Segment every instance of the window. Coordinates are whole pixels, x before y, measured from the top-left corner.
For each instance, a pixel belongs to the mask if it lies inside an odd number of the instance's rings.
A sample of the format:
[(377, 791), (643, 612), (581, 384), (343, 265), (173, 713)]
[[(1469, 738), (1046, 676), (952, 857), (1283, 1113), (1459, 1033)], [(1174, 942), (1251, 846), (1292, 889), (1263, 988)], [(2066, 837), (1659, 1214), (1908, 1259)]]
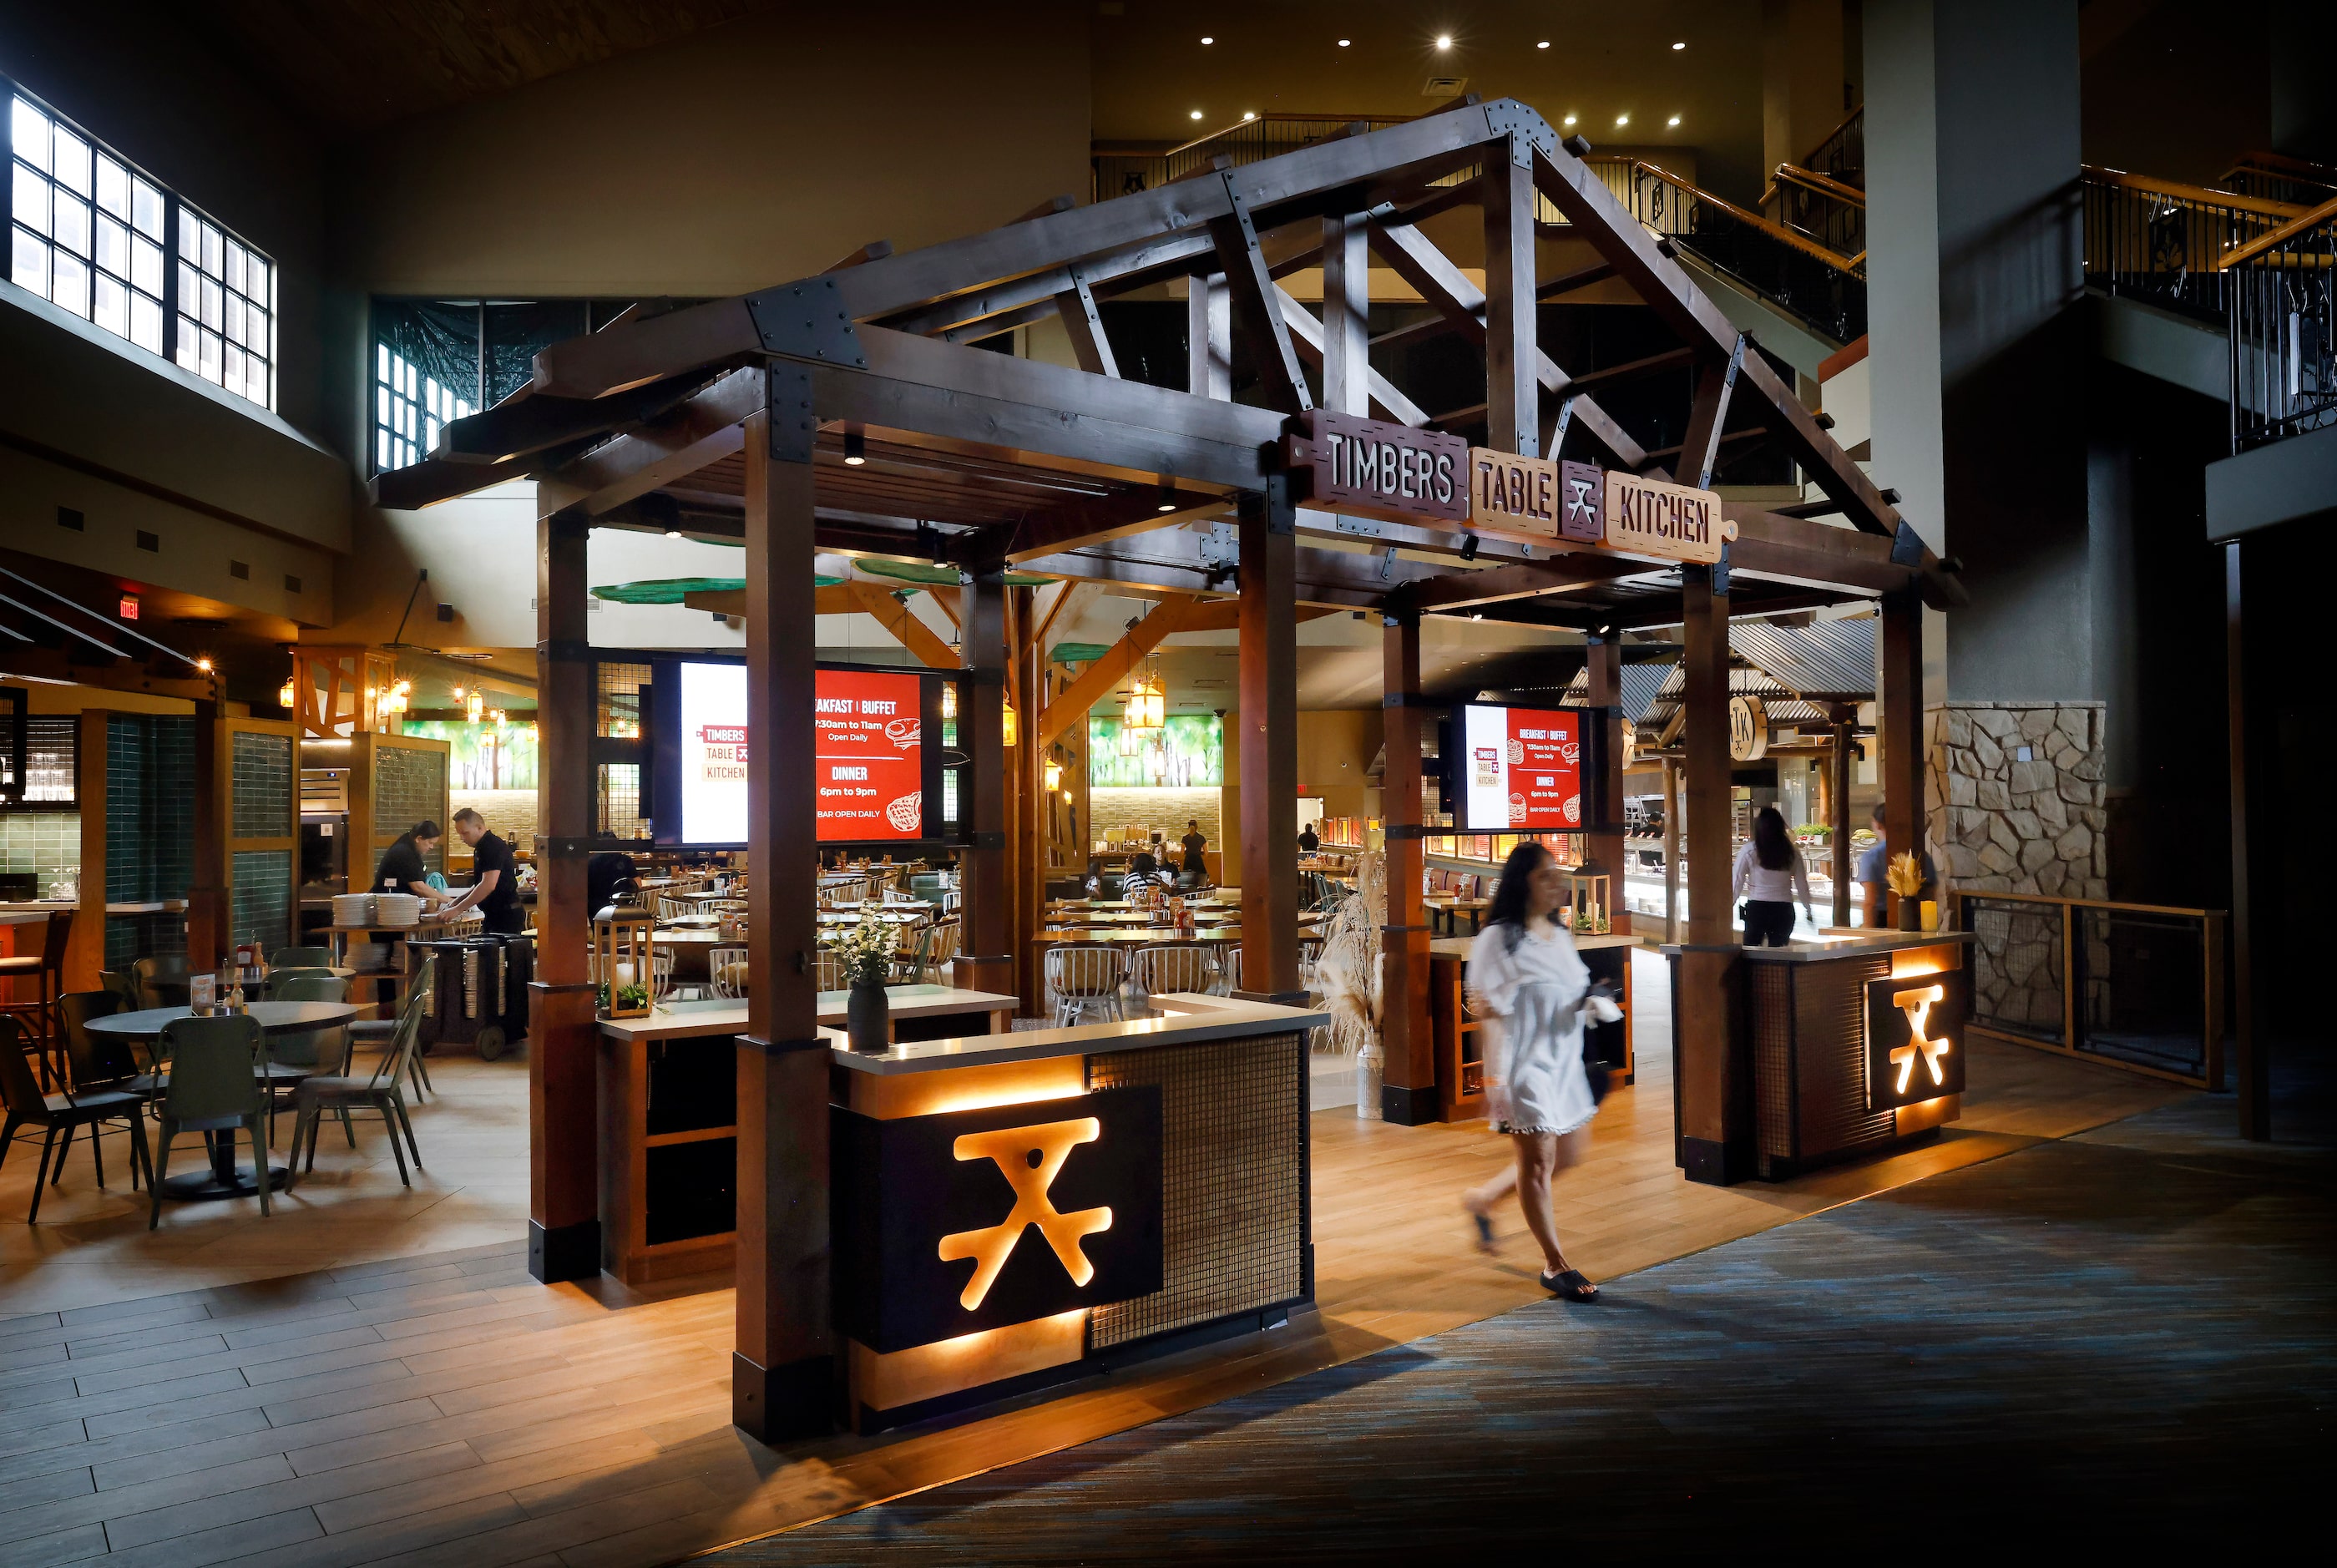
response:
[(9, 94), (10, 277), (16, 285), (262, 407), (275, 407), (276, 267), (267, 258), (176, 198), (89, 137), (21, 93)]
[(175, 361), (182, 368), (264, 407), (273, 407), (273, 265), (191, 208), (180, 205), (178, 232)]
[(376, 471), (408, 466), (429, 455), (446, 422), (494, 406), (531, 378), (535, 351), (551, 343), (600, 330), (631, 305), (629, 300), (577, 299), (532, 301), (376, 299), (372, 303), (375, 349), (375, 465)]

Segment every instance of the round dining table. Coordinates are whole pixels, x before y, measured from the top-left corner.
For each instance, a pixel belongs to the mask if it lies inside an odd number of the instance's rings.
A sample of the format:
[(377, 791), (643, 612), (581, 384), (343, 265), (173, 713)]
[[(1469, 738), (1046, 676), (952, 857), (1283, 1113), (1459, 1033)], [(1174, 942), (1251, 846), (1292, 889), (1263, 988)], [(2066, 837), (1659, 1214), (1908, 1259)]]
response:
[[(205, 1133), (211, 1161), (208, 1171), (168, 1178), (162, 1183), (164, 1193), (178, 1200), (199, 1200), (253, 1196), (258, 1192), (257, 1161), (249, 1172), (235, 1165), (233, 1135)], [(360, 1008), (348, 1003), (301, 1002), (254, 1002), (246, 1010), (264, 1035), (303, 1033), (345, 1024), (357, 1016)], [(193, 1016), (191, 1007), (180, 1006), (140, 1010), (90, 1019), (84, 1026), (92, 1034), (152, 1044), (171, 1023)], [(313, 1074), (281, 1064), (254, 1063), (254, 1071), (274, 1083), (297, 1081)], [(268, 1166), (270, 1187), (282, 1188), (289, 1167)], [(164, 1070), (150, 1049), (149, 1061), (157, 1074)]]

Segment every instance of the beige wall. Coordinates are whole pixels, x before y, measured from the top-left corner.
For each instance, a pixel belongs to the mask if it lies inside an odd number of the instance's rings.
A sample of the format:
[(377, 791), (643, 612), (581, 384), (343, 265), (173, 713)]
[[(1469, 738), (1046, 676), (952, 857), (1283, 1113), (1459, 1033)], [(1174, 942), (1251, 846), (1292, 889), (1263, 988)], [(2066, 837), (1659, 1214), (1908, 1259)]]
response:
[[(1379, 710), (1333, 710), (1299, 712), (1296, 730), (1299, 796), (1322, 796), (1326, 817), (1374, 815), (1378, 808), (1379, 790), (1365, 784), (1364, 774), (1383, 744), (1383, 717)], [(1220, 793), (1226, 838), (1218, 847), (1227, 854), (1225, 880), (1237, 883), (1241, 852), (1240, 775), (1237, 740), (1239, 713), (1228, 712), (1225, 720), (1227, 784)]]

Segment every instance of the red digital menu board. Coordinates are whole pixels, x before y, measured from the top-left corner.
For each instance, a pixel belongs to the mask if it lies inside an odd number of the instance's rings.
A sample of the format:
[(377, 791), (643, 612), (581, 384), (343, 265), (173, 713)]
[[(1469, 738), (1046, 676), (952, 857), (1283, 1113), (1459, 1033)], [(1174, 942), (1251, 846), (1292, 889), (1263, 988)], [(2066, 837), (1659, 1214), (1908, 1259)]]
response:
[(1457, 826), (1474, 831), (1571, 832), (1582, 829), (1581, 762), (1584, 710), (1544, 710), (1468, 704), (1461, 707), (1457, 730), (1459, 775), (1452, 795), (1461, 815)]
[(919, 676), (820, 669), (816, 676), (816, 838), (825, 843), (924, 838)]

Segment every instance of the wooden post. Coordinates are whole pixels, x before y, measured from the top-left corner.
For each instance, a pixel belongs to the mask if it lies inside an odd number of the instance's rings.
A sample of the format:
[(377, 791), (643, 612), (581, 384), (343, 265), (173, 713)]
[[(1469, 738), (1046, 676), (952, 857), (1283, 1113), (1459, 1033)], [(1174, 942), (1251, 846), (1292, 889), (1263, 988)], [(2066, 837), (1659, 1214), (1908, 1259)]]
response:
[(1667, 757), (1663, 760), (1665, 880), (1665, 944), (1676, 944), (1680, 940), (1677, 916), (1681, 867), (1684, 858), (1683, 825), (1680, 818), (1681, 798), (1678, 760)]
[(1586, 846), (1590, 868), (1610, 876), (1609, 913), (1612, 932), (1620, 935), (1631, 932), (1631, 918), (1625, 901), (1625, 881), (1628, 851), (1622, 828), (1623, 767), (1621, 721), (1621, 646), (1612, 639), (1593, 637), (1587, 640), (1587, 701), (1591, 707), (1607, 710), (1601, 721), (1604, 731), (1604, 777), (1597, 793), (1603, 798), (1604, 818), (1597, 825), (1612, 830), (1588, 835)]
[[(2263, 1048), (2255, 1029), (2255, 1001), (2258, 995), (2253, 898), (2258, 881), (2253, 861), (2252, 809), (2257, 803), (2252, 793), (2248, 737), (2249, 701), (2245, 681), (2244, 600), (2242, 543), (2237, 538), (2225, 543), (2225, 641), (2232, 877), (2231, 931), (2234, 1072), (2239, 1133), (2245, 1140), (2264, 1142), (2271, 1140), (2270, 1053)], [(2221, 1029), (2221, 1017), (2210, 1020), (2210, 1028)]]
[[(1883, 594), (1881, 606), (1882, 650), (1877, 728), (1881, 742), (1881, 769), (1886, 812), (1884, 828), (1889, 855), (1912, 852), (1921, 858), (1923, 852), (1924, 799), (1924, 758), (1922, 734), (1922, 603), (1914, 591)], [(1893, 893), (1887, 901), (1886, 921), (1900, 925), (1900, 897)]]
[[(531, 1162), (530, 1271), (543, 1282), (596, 1278), (603, 1259), (599, 1205), (598, 1032), (594, 993), (587, 979), (586, 843), (595, 830), (591, 749), (594, 713), (586, 615), (589, 521), (580, 509), (557, 512), (538, 521), (537, 595), (541, 833), (536, 954), (529, 996)], [(349, 868), (353, 887), (372, 872), (371, 859)], [(352, 745), (352, 756), (362, 758), (370, 778), (372, 746)]]
[(1742, 954), (1731, 920), (1731, 765), (1728, 746), (1729, 651), (1726, 595), (1714, 592), (1712, 568), (1692, 564), (1683, 568), (1686, 804), (1688, 889), (1687, 933), (1679, 955), (1675, 1030), (1678, 1102), (1678, 1157), (1690, 1181), (1729, 1185), (1752, 1174), (1755, 1153), (1749, 1053), (1741, 1017)]
[[(80, 861), (79, 900), (67, 949), (66, 981), (69, 991), (99, 990), (107, 963), (107, 879), (109, 711), (88, 708), (80, 714), (76, 790), (80, 818)], [(124, 824), (112, 831), (131, 831), (132, 825)]]
[(1383, 613), (1384, 759), (1383, 804), (1388, 906), (1383, 933), (1382, 1114), (1386, 1121), (1413, 1126), (1437, 1119), (1441, 1113), (1431, 1013), (1430, 933), (1423, 903), (1422, 726), (1424, 720), (1420, 672), (1420, 618), (1416, 612), (1403, 610)]
[(1239, 514), (1239, 753), (1241, 771), (1243, 993), (1253, 999), (1297, 1005), (1305, 1000), (1299, 981), (1296, 940), (1297, 896), (1296, 803), (1296, 513), (1286, 475), (1269, 475), (1262, 491), (1242, 493)]
[(832, 1426), (839, 1386), (830, 1326), (829, 1050), (816, 1031), (815, 889), (818, 869), (815, 771), (800, 762), (815, 754), (814, 414), (808, 369), (776, 362), (766, 368), (766, 408), (745, 420), (745, 568), (748, 612), (748, 794), (750, 995), (748, 1034), (738, 1040), (737, 1309), (733, 1378), (733, 1423), (766, 1445), (826, 1432)]
[(964, 618), (960, 644), (966, 677), (962, 689), (959, 728), (970, 761), (962, 777), (962, 808), (971, 841), (963, 857), (963, 948), (953, 971), (957, 986), (1003, 993), (1016, 990), (1016, 960), (1012, 949), (1012, 913), (1006, 834), (1008, 817), (1008, 759), (1002, 741), (1002, 703), (1006, 689), (1005, 590), (1000, 567), (980, 571), (962, 593)]
[(1832, 924), (1838, 928), (1850, 926), (1852, 869), (1851, 838), (1853, 824), (1851, 802), (1852, 761), (1854, 749), (1853, 710), (1837, 704), (1831, 727), (1833, 739), (1829, 758), (1831, 781), (1829, 804), (1831, 868), (1833, 885)]
[(1368, 223), (1362, 214), (1332, 214), (1322, 219), (1324, 248), (1323, 352), (1323, 407), (1332, 411), (1360, 416), (1369, 415), (1368, 310)]
[(1540, 456), (1539, 368), (1536, 329), (1536, 254), (1534, 220), (1537, 208), (1530, 141), (1515, 133), (1506, 141), (1489, 143), (1481, 183), (1484, 231), (1488, 444), (1493, 450), (1531, 456)]
[(1231, 398), (1230, 297), (1226, 278), (1222, 272), (1192, 275), (1188, 279), (1188, 392), (1226, 401)]
[(1018, 671), (1018, 743), (1012, 753), (1020, 801), (1016, 827), (1021, 838), (1014, 915), (1010, 950), (1015, 959), (1024, 1016), (1039, 1016), (1042, 1011), (1041, 977), (1032, 943), (1041, 924), (1046, 875), (1049, 806), (1043, 785), (1042, 749), (1037, 739), (1037, 717), (1044, 702), (1043, 681), (1045, 657), (1033, 619), (1035, 590), (1026, 587), (1012, 590)]
[(187, 896), (187, 956), (191, 974), (218, 969), (232, 939), (225, 900), (225, 843), (229, 824), (223, 810), (220, 769), (220, 709), (217, 700), (198, 700), (193, 705), (193, 836), (191, 884)]

